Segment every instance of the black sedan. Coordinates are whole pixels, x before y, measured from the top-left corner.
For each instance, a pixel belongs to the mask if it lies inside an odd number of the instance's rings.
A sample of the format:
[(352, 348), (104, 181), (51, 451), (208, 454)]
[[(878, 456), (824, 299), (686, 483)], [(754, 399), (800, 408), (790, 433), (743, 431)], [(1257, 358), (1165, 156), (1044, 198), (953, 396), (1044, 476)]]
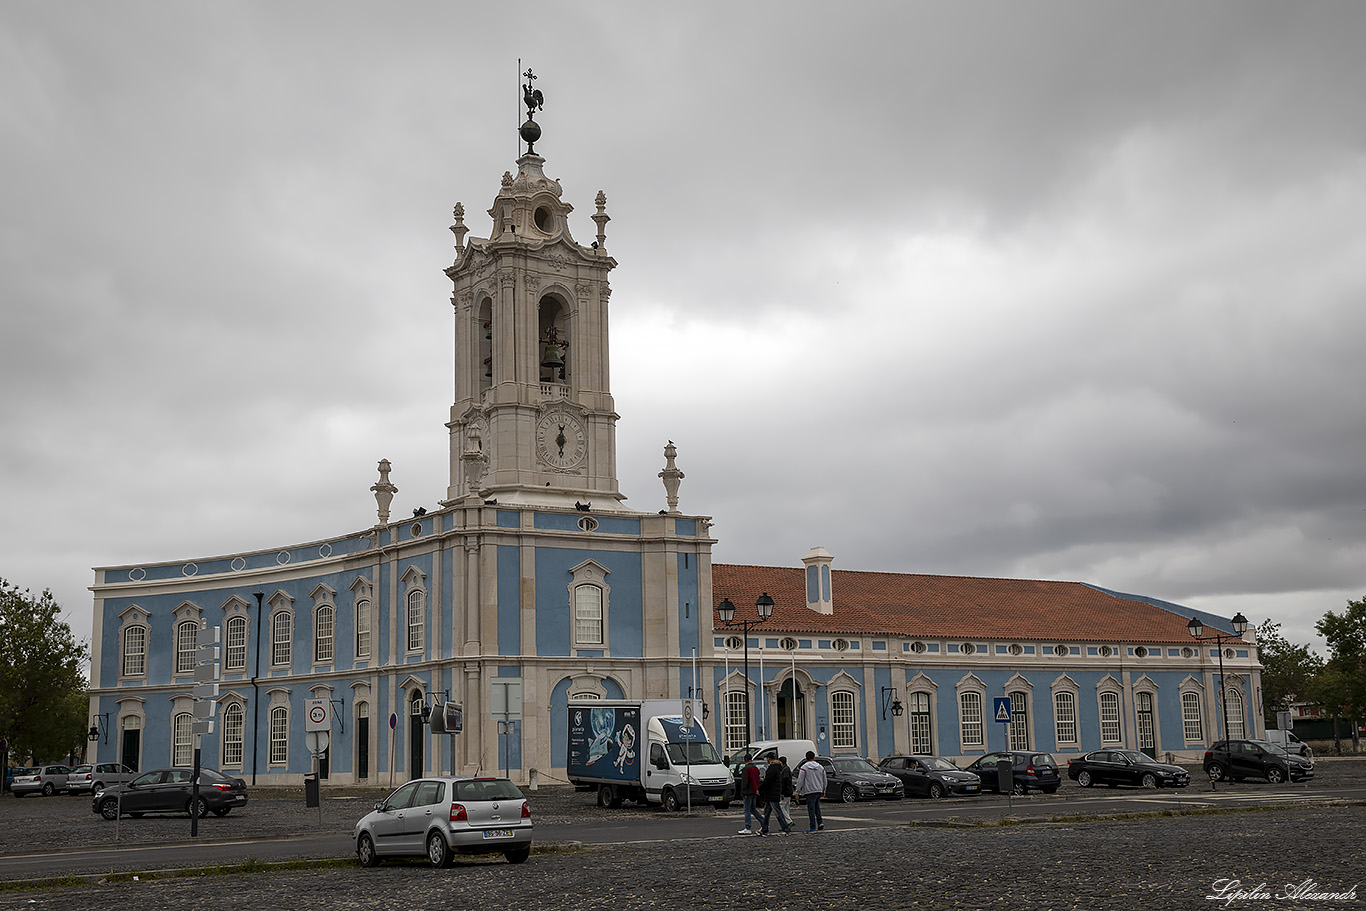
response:
[(1068, 777), (1084, 788), (1102, 784), (1112, 787), (1120, 785), (1138, 786), (1147, 788), (1166, 787), (1185, 787), (1189, 785), (1189, 774), (1183, 767), (1158, 762), (1141, 752), (1132, 750), (1097, 750), (1069, 760)]
[(197, 804), (193, 792), (193, 770), (188, 768), (162, 768), (143, 773), (126, 784), (110, 786), (92, 799), (92, 810), (109, 820), (117, 819), (120, 814), (135, 817), (150, 813), (197, 813), (201, 818), (212, 812), (218, 816), (226, 816), (232, 809), (245, 806), (248, 800), (245, 780), (226, 776), (215, 770), (205, 768), (200, 770)]
[(880, 770), (866, 759), (855, 757), (842, 757), (838, 758), (818, 757), (819, 761), (825, 769), (827, 777), (827, 786), (824, 796), (828, 799), (838, 799), (848, 803), (863, 799), (902, 799), (905, 795), (905, 786), (898, 778)]
[(962, 770), (947, 760), (940, 757), (924, 755), (900, 755), (886, 757), (880, 761), (879, 768), (901, 780), (905, 786), (906, 793), (938, 799), (947, 796), (972, 796), (980, 793), (980, 778), (974, 773)]

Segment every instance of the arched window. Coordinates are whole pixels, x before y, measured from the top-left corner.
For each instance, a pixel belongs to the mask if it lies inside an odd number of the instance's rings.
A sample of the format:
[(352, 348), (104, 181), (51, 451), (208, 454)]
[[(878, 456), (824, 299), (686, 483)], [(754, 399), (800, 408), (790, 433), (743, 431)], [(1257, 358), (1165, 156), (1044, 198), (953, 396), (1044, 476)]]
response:
[(271, 662), (272, 666), (289, 666), (292, 661), (292, 615), (287, 611), (282, 610), (276, 612), (272, 617), (272, 643)]
[(122, 676), (129, 677), (140, 677), (146, 674), (146, 636), (147, 628), (141, 624), (127, 627), (124, 631), (122, 671)]
[(748, 702), (746, 693), (741, 690), (731, 690), (725, 694), (724, 735), (724, 750), (727, 755), (732, 755), (741, 751), (748, 744), (747, 712)]
[(1119, 696), (1117, 692), (1109, 691), (1099, 693), (1101, 743), (1121, 743), (1122, 735), (1120, 721)]
[(1244, 701), (1241, 691), (1232, 687), (1226, 687), (1225, 694), (1228, 717), (1228, 730), (1230, 739), (1245, 739)]
[(910, 735), (910, 749), (913, 754), (925, 754), (932, 755), (936, 752), (933, 748), (932, 716), (931, 712), (930, 695), (924, 692), (912, 692), (907, 695)]
[(409, 592), (407, 598), (407, 650), (412, 651), (419, 651), (423, 649), (425, 636), (425, 593), (418, 588)]
[(315, 652), (314, 659), (315, 663), (332, 662), (334, 649), (334, 609), (329, 605), (319, 605), (315, 612)]
[(226, 626), (224, 657), (224, 671), (245, 671), (246, 663), (247, 622), (245, 617), (235, 616), (228, 619)]
[(173, 746), (172, 765), (179, 767), (191, 766), (193, 759), (193, 739), (192, 735), (193, 715), (188, 712), (182, 712), (174, 715), (172, 722)]
[(355, 613), (355, 658), (360, 659), (368, 659), (370, 655), (371, 641), (371, 603), (367, 598), (357, 601)]
[(271, 709), (269, 717), (269, 743), (268, 762), (273, 765), (282, 765), (288, 762), (289, 712), (287, 706), (276, 706)]
[(960, 736), (962, 748), (981, 748), (984, 744), (983, 696), (977, 692), (963, 692), (959, 694), (960, 710)]
[(604, 641), (604, 617), (602, 588), (596, 585), (585, 584), (577, 586), (574, 590), (575, 630), (575, 644), (580, 645), (601, 645)]
[(1016, 750), (1027, 750), (1031, 749), (1028, 721), (1028, 694), (1023, 691), (1016, 691), (1008, 694), (1011, 704), (1011, 718), (1008, 737), (1009, 749)]
[(838, 691), (831, 694), (831, 748), (852, 750), (857, 748), (855, 701), (854, 692)]
[(1181, 698), (1184, 739), (1186, 743), (1204, 743), (1202, 708), (1199, 693), (1191, 691), (1182, 692)]
[(176, 625), (176, 649), (175, 674), (186, 674), (193, 673), (197, 662), (197, 632), (200, 625), (196, 619), (186, 619)]
[(243, 764), (244, 742), (244, 714), (243, 705), (239, 702), (231, 702), (222, 712), (222, 765), (226, 768), (241, 769)]
[(1056, 742), (1060, 745), (1068, 744), (1075, 745), (1078, 740), (1078, 732), (1076, 702), (1076, 696), (1071, 692), (1055, 692), (1054, 697), (1054, 713)]

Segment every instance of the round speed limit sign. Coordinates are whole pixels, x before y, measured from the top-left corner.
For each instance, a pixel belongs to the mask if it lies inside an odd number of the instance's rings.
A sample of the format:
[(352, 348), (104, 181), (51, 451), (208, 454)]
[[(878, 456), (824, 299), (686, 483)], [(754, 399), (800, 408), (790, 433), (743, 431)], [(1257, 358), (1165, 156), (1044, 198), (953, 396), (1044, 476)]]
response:
[(326, 710), (321, 706), (314, 705), (309, 712), (309, 717), (312, 722), (316, 724), (322, 724), (326, 719)]

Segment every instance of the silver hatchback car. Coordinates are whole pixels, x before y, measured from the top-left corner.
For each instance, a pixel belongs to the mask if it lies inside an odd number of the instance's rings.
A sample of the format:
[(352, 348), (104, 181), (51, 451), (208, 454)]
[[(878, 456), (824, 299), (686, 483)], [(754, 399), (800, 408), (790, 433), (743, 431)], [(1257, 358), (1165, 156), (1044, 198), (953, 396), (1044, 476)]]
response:
[(478, 778), (427, 778), (408, 782), (394, 791), (356, 824), (353, 837), (361, 866), (372, 867), (384, 856), (426, 856), (433, 866), (448, 867), (455, 853), (476, 854), (503, 853), (510, 863), (524, 863), (530, 856), (532, 841), (532, 821), (529, 803), (513, 783), (505, 778), (484, 777)]
[(40, 794), (44, 796), (50, 796), (57, 792), (66, 790), (67, 778), (70, 768), (64, 765), (48, 764), (29, 769), (26, 775), (16, 775), (10, 785), (11, 791), (16, 798), (31, 794)]

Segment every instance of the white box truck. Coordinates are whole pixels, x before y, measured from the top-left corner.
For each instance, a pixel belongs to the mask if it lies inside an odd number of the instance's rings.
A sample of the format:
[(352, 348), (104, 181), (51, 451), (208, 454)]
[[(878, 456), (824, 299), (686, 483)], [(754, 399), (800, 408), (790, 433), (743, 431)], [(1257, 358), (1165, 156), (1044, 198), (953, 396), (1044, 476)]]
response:
[(684, 700), (571, 700), (568, 705), (567, 778), (580, 789), (597, 791), (599, 806), (619, 807), (626, 798), (639, 803), (662, 803), (666, 809), (677, 810), (686, 805), (710, 804), (726, 808), (735, 794), (733, 781), (700, 723), (700, 702), (692, 701), (694, 716), (689, 727), (684, 727)]

